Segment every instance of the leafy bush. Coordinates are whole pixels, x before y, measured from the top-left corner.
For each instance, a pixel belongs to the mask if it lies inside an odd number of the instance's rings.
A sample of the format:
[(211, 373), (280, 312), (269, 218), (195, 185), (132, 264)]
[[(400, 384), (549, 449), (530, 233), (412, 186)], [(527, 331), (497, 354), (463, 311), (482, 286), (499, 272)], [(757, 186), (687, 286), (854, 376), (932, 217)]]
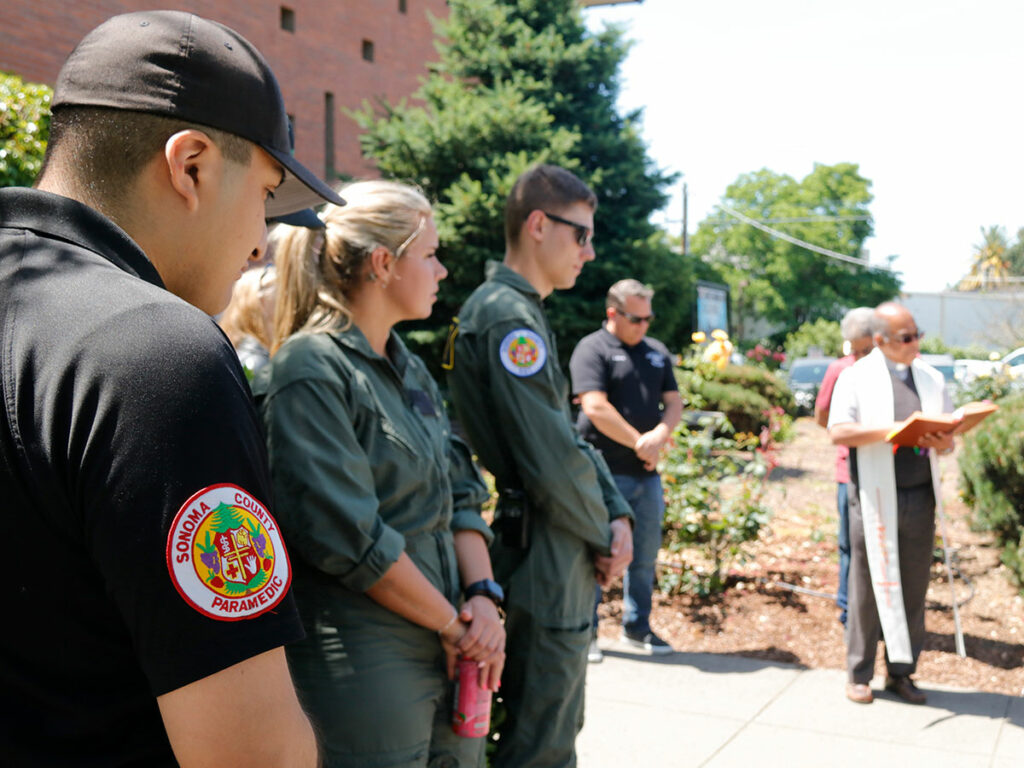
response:
[(1008, 367), (1005, 366), (991, 374), (984, 374), (974, 377), (968, 384), (959, 386), (954, 393), (957, 405), (980, 400), (999, 401), (1014, 394), (1019, 386), (1019, 382), (1010, 373)]
[(30, 186), (41, 168), (42, 161), (49, 135), (50, 114), (49, 109), (52, 91), (47, 85), (25, 83), (17, 76), (0, 72), (0, 187), (15, 186)]
[(745, 355), (751, 363), (759, 364), (773, 371), (779, 369), (782, 364), (786, 361), (786, 355), (780, 350), (773, 350), (758, 342), (753, 347), (746, 350)]
[(965, 499), (973, 508), (973, 523), (976, 528), (993, 532), (1003, 549), (1002, 560), (1010, 569), (1019, 585), (1024, 586), (1024, 395), (1018, 395), (1000, 402), (1001, 408), (971, 432), (967, 433), (959, 459), (962, 491)]
[[(757, 392), (769, 402), (769, 407), (778, 406), (788, 413), (792, 413), (795, 408), (795, 404), (792, 393), (783, 378), (777, 374), (755, 365), (756, 366), (730, 366), (719, 372), (717, 380), (725, 384), (736, 384), (750, 391)], [(762, 412), (762, 423), (767, 425)]]
[(822, 355), (837, 357), (841, 355), (843, 342), (838, 322), (820, 318), (812, 322), (805, 323), (795, 330), (787, 335), (784, 346), (787, 359), (791, 361), (797, 358), (809, 356), (810, 348), (817, 348)]
[[(666, 506), (663, 544), (670, 552), (683, 553), (682, 571), (663, 574), (660, 583), (662, 590), (672, 593), (686, 591), (706, 595), (725, 589), (729, 565), (746, 559), (745, 545), (756, 538), (770, 517), (770, 511), (763, 502), (764, 482), (776, 462), (774, 457), (775, 439), (779, 432), (781, 409), (776, 408), (766, 415), (768, 422), (759, 436), (738, 434), (734, 438), (716, 434), (711, 427), (696, 431), (683, 428), (676, 433), (675, 444), (660, 467), (665, 488)], [(732, 431), (726, 423), (724, 432)]]
[(706, 363), (689, 364), (684, 360), (683, 368), (677, 369), (677, 381), (684, 399), (689, 407), (724, 412), (735, 430), (740, 432), (759, 433), (761, 428), (768, 425), (769, 419), (765, 414), (775, 407), (780, 407), (788, 414), (795, 413), (795, 403), (792, 395), (783, 380), (764, 368), (757, 366), (728, 366), (720, 370)]
[(976, 359), (985, 360), (989, 358), (990, 351), (983, 346), (977, 344), (965, 347), (952, 346), (947, 344), (938, 336), (927, 336), (920, 342), (920, 351), (925, 354), (948, 354), (957, 359)]

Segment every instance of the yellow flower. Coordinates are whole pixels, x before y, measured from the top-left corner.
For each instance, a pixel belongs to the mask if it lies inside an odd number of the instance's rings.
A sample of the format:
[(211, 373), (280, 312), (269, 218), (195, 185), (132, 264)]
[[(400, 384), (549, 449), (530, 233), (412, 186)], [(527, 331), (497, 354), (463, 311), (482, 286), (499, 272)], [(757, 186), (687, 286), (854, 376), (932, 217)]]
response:
[(729, 339), (727, 332), (721, 329), (714, 329), (711, 334), (712, 338), (721, 341), (725, 341)]
[(726, 339), (717, 339), (707, 346), (702, 357), (705, 361), (714, 363), (719, 370), (723, 370), (729, 363), (729, 358), (733, 349), (732, 343)]
[(705, 333), (701, 331), (698, 331), (691, 334), (691, 340), (695, 343), (703, 343), (707, 337)]

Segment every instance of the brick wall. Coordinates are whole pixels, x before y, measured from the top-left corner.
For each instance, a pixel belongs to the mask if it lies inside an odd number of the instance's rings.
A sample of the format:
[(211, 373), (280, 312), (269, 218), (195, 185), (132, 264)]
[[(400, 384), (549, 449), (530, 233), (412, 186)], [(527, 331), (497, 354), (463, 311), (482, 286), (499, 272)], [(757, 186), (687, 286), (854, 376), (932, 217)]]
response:
[[(374, 175), (373, 167), (360, 156), (356, 125), (342, 111), (382, 95), (393, 103), (415, 91), (429, 61), (436, 60), (429, 14), (442, 17), (446, 12), (446, 0), (321, 0), (192, 0), (181, 4), (158, 0), (1, 0), (0, 5), (0, 70), (16, 73), (25, 80), (53, 84), (64, 59), (81, 37), (108, 17), (125, 11), (175, 7), (186, 9), (232, 27), (256, 45), (270, 63), (279, 81), (289, 114), (294, 117), (297, 158), (321, 176), (327, 177), (325, 94), (333, 94), (334, 170), (357, 177)], [(281, 6), (294, 11), (294, 33), (281, 28)], [(374, 61), (364, 61), (364, 41), (372, 42)]]

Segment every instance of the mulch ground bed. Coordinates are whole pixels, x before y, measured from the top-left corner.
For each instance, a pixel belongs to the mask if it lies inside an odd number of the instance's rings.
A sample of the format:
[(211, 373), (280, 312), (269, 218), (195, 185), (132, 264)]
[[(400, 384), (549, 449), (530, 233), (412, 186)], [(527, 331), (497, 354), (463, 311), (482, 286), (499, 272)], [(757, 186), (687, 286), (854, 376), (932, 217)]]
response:
[[(733, 654), (818, 668), (846, 669), (843, 630), (831, 595), (836, 591), (838, 562), (834, 470), (834, 451), (824, 431), (806, 417), (795, 422), (796, 438), (781, 448), (779, 467), (772, 473), (768, 495), (773, 516), (770, 524), (750, 547), (751, 559), (731, 570), (727, 591), (709, 598), (655, 594), (652, 628), (679, 651)], [(1012, 584), (989, 535), (970, 531), (970, 513), (957, 494), (958, 471), (955, 454), (941, 459), (948, 532), (962, 578), (955, 580), (967, 658), (956, 656), (951, 592), (943, 562), (934, 563), (928, 597), (926, 623), (929, 636), (916, 673), (918, 681), (1013, 695), (1024, 695), (1024, 600)], [(618, 638), (621, 613), (621, 587), (609, 590), (600, 609), (602, 637)], [(881, 644), (875, 673), (884, 673)]]

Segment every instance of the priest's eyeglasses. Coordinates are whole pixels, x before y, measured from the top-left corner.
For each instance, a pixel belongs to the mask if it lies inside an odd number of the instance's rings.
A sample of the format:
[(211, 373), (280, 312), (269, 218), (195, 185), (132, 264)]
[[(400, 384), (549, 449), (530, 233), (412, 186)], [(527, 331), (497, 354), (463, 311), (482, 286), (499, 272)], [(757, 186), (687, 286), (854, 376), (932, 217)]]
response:
[(886, 337), (889, 341), (906, 344), (923, 339), (925, 332), (919, 330), (914, 333), (909, 333)]

